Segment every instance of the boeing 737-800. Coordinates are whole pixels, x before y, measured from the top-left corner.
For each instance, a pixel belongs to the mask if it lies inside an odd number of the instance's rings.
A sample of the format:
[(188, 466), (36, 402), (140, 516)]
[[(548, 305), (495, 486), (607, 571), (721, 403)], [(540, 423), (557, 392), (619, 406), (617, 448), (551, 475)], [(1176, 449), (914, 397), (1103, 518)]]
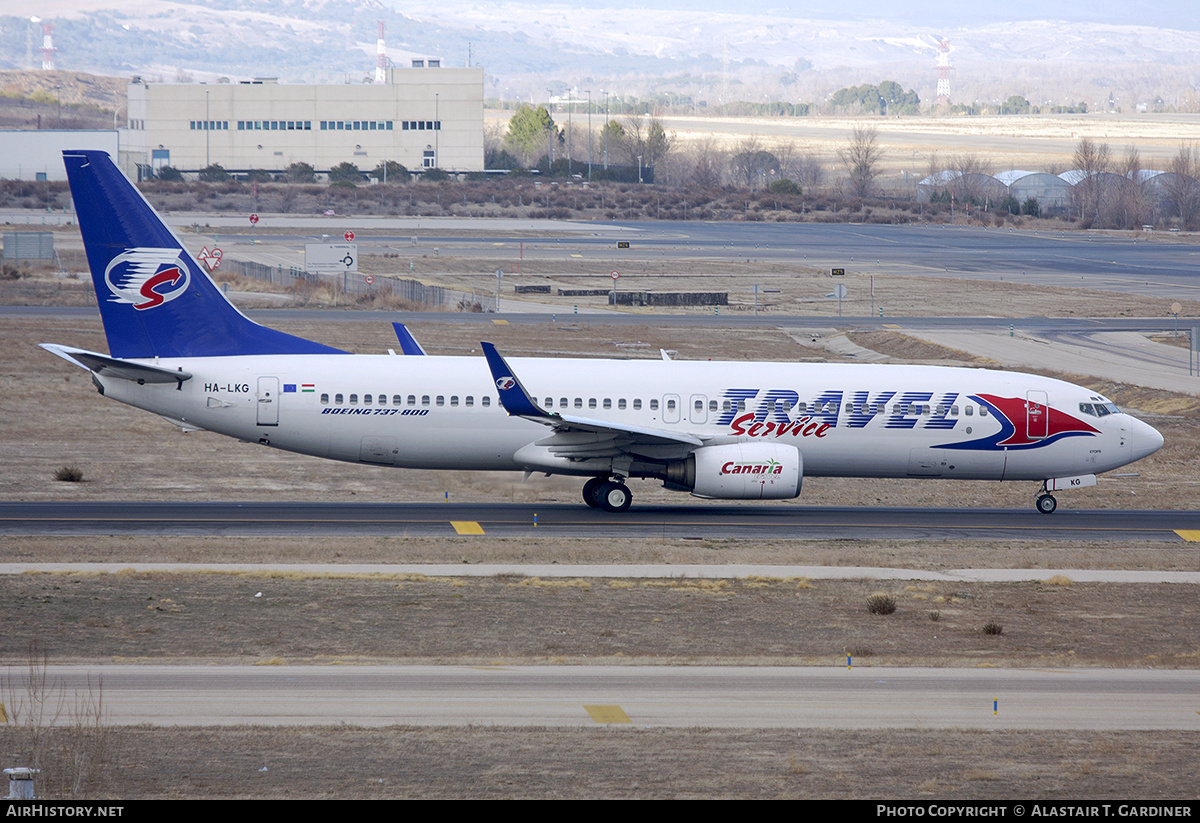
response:
[(402, 355), (356, 355), (258, 325), (234, 308), (144, 198), (102, 151), (68, 151), (64, 157), (109, 348), (108, 355), (55, 344), (42, 344), (50, 351), (91, 371), (100, 394), (191, 427), (312, 456), (403, 468), (540, 472), (584, 477), (583, 502), (606, 511), (624, 511), (632, 503), (627, 478), (658, 478), (668, 488), (711, 499), (790, 499), (800, 495), (803, 476), (916, 477), (1039, 482), (1037, 509), (1049, 514), (1057, 505), (1051, 491), (1095, 485), (1097, 474), (1129, 464), (1161, 448), (1162, 435), (1090, 389), (1042, 376), (981, 369), (927, 366), (538, 358), (505, 358), (493, 345), (483, 342), (484, 357), (427, 356), (401, 326)]

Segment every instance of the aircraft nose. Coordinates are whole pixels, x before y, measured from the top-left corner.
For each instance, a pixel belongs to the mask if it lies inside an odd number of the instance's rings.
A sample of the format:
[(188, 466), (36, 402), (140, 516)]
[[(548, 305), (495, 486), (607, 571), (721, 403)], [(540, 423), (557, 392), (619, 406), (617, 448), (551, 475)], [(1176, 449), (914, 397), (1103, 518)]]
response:
[(1164, 438), (1155, 428), (1133, 417), (1129, 431), (1129, 438), (1132, 460), (1138, 460), (1156, 452), (1164, 445)]

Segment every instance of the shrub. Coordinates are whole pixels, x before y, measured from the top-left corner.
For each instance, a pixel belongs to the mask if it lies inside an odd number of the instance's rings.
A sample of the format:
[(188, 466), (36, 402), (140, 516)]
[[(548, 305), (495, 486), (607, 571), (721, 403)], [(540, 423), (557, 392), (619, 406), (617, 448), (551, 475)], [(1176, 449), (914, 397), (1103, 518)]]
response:
[(867, 598), (867, 608), (870, 613), (880, 615), (892, 615), (896, 610), (896, 602), (894, 598), (886, 594), (879, 593), (873, 594)]
[(1003, 626), (994, 622), (989, 622), (983, 626), (983, 631), (985, 635), (998, 636), (1003, 633)]
[(64, 466), (57, 470), (54, 475), (56, 480), (66, 482), (79, 482), (83, 480), (83, 473), (81, 469), (76, 466)]

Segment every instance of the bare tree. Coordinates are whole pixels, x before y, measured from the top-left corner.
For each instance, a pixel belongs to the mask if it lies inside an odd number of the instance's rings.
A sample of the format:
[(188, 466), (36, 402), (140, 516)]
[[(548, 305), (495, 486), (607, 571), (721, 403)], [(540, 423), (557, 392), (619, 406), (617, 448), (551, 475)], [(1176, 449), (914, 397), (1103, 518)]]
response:
[(1149, 219), (1150, 202), (1145, 181), (1142, 178), (1142, 171), (1139, 151), (1135, 146), (1129, 145), (1119, 170), (1121, 174), (1113, 217), (1116, 224), (1124, 228), (1133, 228), (1147, 223)]
[(720, 186), (723, 181), (722, 169), (728, 166), (727, 153), (723, 151), (715, 139), (710, 135), (694, 143), (689, 151), (690, 159), (690, 171), (687, 176), (688, 184), (696, 188), (705, 189)]
[(1090, 138), (1081, 138), (1076, 147), (1074, 158), (1075, 167), (1082, 175), (1072, 188), (1071, 195), (1073, 204), (1080, 214), (1081, 224), (1085, 228), (1090, 226), (1100, 219), (1101, 207), (1105, 184), (1104, 175), (1110, 171), (1112, 159), (1108, 143), (1095, 144)]
[(823, 170), (819, 162), (809, 155), (801, 153), (793, 141), (783, 141), (776, 145), (774, 153), (778, 159), (780, 177), (792, 180), (798, 184), (806, 191), (810, 191), (819, 187), (823, 181)]
[(879, 172), (879, 164), (883, 156), (882, 150), (878, 143), (878, 129), (872, 126), (855, 125), (846, 147), (838, 151), (838, 157), (848, 174), (847, 193), (860, 199), (865, 199), (874, 193)]
[(1186, 229), (1190, 228), (1200, 208), (1200, 183), (1196, 180), (1200, 171), (1200, 153), (1193, 144), (1183, 144), (1180, 148), (1168, 167), (1168, 174), (1163, 176), (1163, 188), (1168, 207), (1178, 216), (1181, 228)]
[(989, 180), (993, 180), (990, 167), (979, 155), (967, 153), (951, 156), (949, 168), (958, 173), (951, 182), (951, 188), (956, 199), (960, 204), (974, 203), (982, 207), (987, 199), (993, 192), (989, 190)]

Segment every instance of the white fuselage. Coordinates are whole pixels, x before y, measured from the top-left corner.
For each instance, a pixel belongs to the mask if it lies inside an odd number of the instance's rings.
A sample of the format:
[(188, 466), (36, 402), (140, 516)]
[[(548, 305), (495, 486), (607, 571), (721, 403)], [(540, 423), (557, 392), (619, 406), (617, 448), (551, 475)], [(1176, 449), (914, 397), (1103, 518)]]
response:
[[(1151, 427), (1122, 412), (1084, 413), (1102, 399), (1089, 389), (1045, 377), (980, 369), (921, 366), (513, 358), (509, 362), (537, 403), (552, 412), (693, 435), (710, 444), (785, 442), (801, 450), (804, 475), (1029, 480), (1096, 474), (1122, 466), (1155, 451), (1163, 440)], [(596, 475), (595, 462), (575, 468), (561, 461), (549, 466), (516, 453), (551, 434), (547, 425), (508, 415), (500, 405), (489, 367), (482, 357), (339, 355), (279, 355), (215, 357), (134, 361), (193, 375), (177, 386), (98, 377), (107, 396), (201, 429), (316, 457), (420, 469), (527, 470)], [(648, 459), (679, 459), (687, 449), (664, 447), (644, 450)]]

